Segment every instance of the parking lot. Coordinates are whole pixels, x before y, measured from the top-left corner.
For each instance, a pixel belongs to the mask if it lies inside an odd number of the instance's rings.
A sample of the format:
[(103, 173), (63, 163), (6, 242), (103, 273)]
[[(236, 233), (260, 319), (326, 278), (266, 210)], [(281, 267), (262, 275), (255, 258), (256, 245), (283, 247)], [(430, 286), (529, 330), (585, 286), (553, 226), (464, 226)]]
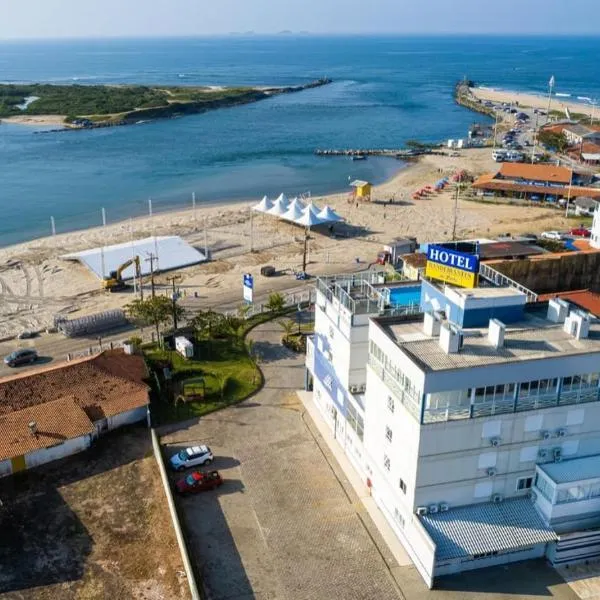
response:
[[(440, 589), (428, 591), (414, 567), (398, 565), (337, 463), (294, 393), (303, 383), (303, 360), (280, 346), (281, 329), (277, 323), (268, 323), (254, 330), (255, 347), (264, 357), (265, 388), (248, 401), (190, 423), (176, 425), (162, 431), (165, 455), (169, 456), (189, 445), (208, 443), (215, 455), (213, 466), (227, 479), (219, 489), (177, 500), (193, 561), (211, 600), (237, 599), (284, 600), (425, 599), (530, 600), (554, 598), (572, 600), (577, 598), (554, 570), (541, 561), (503, 568), (467, 573), (440, 581)], [(181, 475), (173, 473), (173, 481)]]

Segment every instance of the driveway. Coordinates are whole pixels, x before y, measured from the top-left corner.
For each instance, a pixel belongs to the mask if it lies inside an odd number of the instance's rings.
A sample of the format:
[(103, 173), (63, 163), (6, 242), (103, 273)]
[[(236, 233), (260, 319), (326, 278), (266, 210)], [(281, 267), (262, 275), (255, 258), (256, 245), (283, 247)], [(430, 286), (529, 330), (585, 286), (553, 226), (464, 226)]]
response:
[(222, 472), (227, 481), (218, 491), (180, 500), (180, 507), (191, 544), (191, 552), (211, 600), (284, 599), (322, 600), (339, 599), (389, 600), (402, 598), (390, 573), (395, 563), (350, 488), (337, 478), (329, 463), (330, 457), (317, 443), (312, 422), (305, 421), (302, 407), (294, 391), (303, 385), (303, 359), (279, 345), (282, 331), (277, 323), (268, 323), (253, 330), (255, 348), (263, 358), (262, 367), (267, 384), (261, 392), (246, 402), (202, 418), (200, 422), (181, 427), (161, 438), (168, 456), (189, 443), (207, 442), (216, 456), (214, 466)]

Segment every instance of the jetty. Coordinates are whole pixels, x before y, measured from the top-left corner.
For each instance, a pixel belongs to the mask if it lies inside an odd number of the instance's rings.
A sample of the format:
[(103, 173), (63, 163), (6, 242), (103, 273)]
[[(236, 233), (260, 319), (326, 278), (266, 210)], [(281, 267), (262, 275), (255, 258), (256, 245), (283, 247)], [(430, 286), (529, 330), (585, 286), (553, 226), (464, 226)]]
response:
[(314, 154), (318, 156), (346, 156), (350, 157), (361, 156), (384, 156), (391, 157), (403, 160), (428, 154), (444, 154), (432, 148), (414, 149), (409, 149), (401, 148), (399, 149), (315, 149)]

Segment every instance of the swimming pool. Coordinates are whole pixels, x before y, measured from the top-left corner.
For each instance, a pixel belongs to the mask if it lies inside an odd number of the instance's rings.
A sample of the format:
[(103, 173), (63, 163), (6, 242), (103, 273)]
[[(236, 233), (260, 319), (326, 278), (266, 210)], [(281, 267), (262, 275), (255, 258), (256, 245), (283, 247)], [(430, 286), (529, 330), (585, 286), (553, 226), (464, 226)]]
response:
[(407, 306), (413, 304), (419, 304), (421, 296), (421, 285), (416, 286), (402, 286), (390, 288), (390, 305), (395, 306)]

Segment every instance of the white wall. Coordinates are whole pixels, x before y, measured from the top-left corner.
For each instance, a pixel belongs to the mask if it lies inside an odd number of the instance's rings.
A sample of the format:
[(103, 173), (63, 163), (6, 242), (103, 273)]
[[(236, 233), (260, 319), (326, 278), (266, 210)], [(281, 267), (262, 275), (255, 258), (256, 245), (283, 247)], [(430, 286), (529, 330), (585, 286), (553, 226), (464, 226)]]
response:
[(147, 419), (147, 407), (143, 406), (129, 411), (112, 416), (108, 418), (108, 429), (111, 430), (123, 426), (123, 425), (135, 423)]
[(91, 435), (85, 435), (77, 438), (67, 440), (62, 443), (52, 447), (38, 450), (25, 455), (26, 468), (30, 468), (56, 460), (82, 451), (88, 448), (91, 444)]
[(0, 461), (0, 477), (6, 476), (11, 474), (12, 472), (12, 464), (9, 458), (8, 460), (6, 460)]

